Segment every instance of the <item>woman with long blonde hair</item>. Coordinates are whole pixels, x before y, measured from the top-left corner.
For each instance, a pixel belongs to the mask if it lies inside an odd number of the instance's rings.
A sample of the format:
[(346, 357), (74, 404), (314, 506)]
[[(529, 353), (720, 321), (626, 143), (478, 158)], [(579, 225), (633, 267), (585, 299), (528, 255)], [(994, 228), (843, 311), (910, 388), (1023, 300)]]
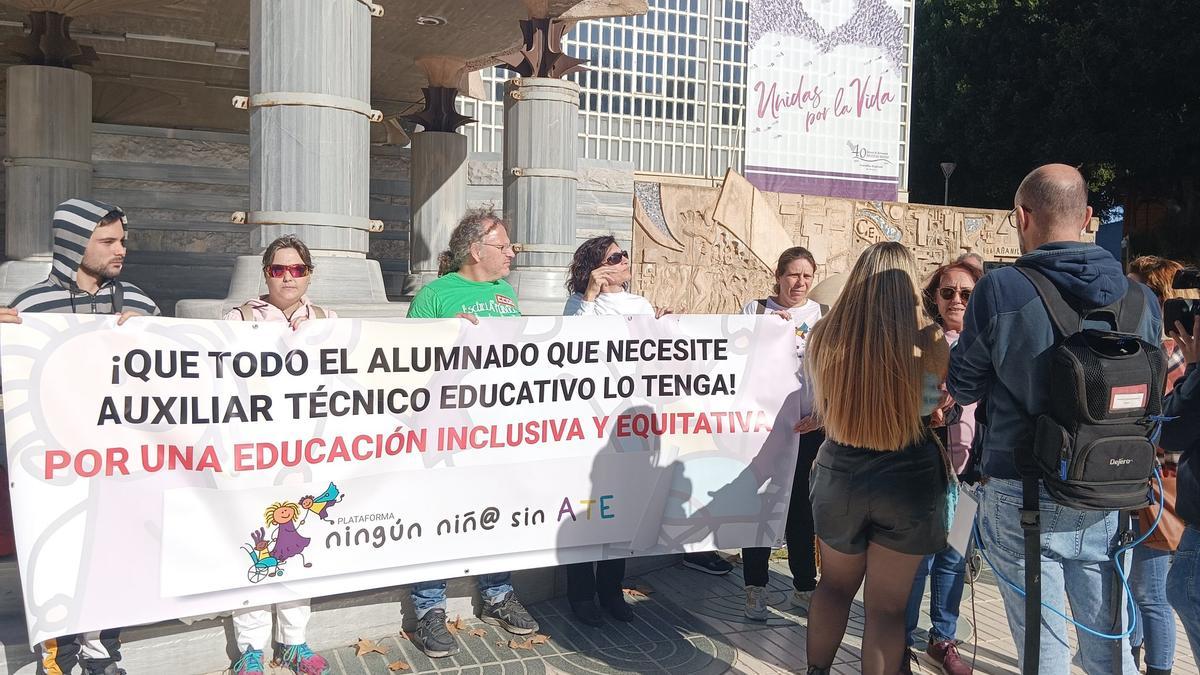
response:
[(901, 243), (885, 242), (869, 246), (858, 259), (837, 304), (814, 329), (808, 343), (806, 362), (814, 392), (814, 408), (824, 425), (827, 439), (819, 450), (810, 478), (810, 493), (823, 570), (811, 603), (807, 649), (809, 674), (828, 673), (845, 632), (851, 604), (865, 577), (866, 620), (862, 651), (862, 673), (892, 675), (899, 671), (904, 650), (905, 608), (917, 566), (925, 556), (945, 549), (948, 472), (944, 455), (929, 430), (927, 416), (937, 407), (950, 353), (939, 329), (922, 308), (914, 257)]

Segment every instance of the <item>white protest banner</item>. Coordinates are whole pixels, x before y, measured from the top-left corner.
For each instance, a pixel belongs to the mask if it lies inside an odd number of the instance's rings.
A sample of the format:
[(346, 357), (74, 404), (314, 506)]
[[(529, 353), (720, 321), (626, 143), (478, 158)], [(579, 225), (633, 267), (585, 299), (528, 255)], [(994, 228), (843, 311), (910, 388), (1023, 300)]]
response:
[(722, 547), (779, 544), (796, 456), (795, 345), (791, 324), (770, 316), (560, 317), (467, 321), (349, 320), (311, 321), (294, 332), (285, 324), (137, 318), (118, 328), (113, 317), (28, 314), (23, 324), (0, 326), (0, 370), (19, 561), (31, 642), (66, 634), (433, 579), (600, 559)]
[(905, 128), (904, 81), (906, 66), (905, 27), (911, 32), (912, 0), (881, 0), (869, 3), (851, 0), (749, 0), (749, 14), (745, 178), (764, 191), (891, 201), (897, 199)]

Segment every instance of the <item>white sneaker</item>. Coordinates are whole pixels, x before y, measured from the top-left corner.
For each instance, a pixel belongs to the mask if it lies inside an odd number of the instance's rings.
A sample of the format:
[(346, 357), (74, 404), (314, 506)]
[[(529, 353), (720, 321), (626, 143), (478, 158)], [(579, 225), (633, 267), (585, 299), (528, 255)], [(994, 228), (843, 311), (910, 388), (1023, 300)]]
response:
[(756, 621), (766, 621), (769, 617), (769, 612), (767, 608), (766, 588), (762, 586), (746, 586), (746, 599), (744, 611), (746, 618)]
[(793, 592), (791, 600), (792, 607), (807, 611), (811, 604), (813, 593), (813, 591), (797, 591), (799, 590)]

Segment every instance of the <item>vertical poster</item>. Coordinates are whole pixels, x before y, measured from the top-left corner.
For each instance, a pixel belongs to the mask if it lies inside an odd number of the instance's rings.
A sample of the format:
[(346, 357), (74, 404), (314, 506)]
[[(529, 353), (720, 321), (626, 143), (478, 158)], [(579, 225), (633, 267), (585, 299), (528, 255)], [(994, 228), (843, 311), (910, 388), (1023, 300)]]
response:
[(906, 59), (905, 44), (905, 0), (750, 0), (745, 175), (757, 188), (767, 191), (878, 200), (896, 200), (899, 187), (903, 146), (903, 88)]

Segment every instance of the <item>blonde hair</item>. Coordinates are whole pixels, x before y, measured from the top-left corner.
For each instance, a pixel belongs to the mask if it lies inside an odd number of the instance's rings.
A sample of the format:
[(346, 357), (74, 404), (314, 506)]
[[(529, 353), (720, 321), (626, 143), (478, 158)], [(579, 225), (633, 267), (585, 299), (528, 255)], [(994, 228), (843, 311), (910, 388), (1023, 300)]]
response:
[(293, 522), (298, 519), (300, 507), (295, 503), (291, 502), (276, 502), (266, 509), (264, 516), (266, 524), (271, 525), (275, 524), (274, 518), (273, 516), (275, 511), (280, 508), (289, 507), (293, 509), (293, 518), (291, 519)]
[(868, 247), (857, 261), (838, 300), (827, 316), (817, 323), (809, 339), (805, 361), (814, 391), (815, 407), (831, 440), (851, 446), (879, 450), (899, 450), (920, 441), (926, 432), (921, 420), (923, 379), (928, 372), (943, 381), (946, 373), (949, 352), (941, 331), (925, 313), (916, 283), (916, 261), (907, 247), (895, 242), (883, 242)]

